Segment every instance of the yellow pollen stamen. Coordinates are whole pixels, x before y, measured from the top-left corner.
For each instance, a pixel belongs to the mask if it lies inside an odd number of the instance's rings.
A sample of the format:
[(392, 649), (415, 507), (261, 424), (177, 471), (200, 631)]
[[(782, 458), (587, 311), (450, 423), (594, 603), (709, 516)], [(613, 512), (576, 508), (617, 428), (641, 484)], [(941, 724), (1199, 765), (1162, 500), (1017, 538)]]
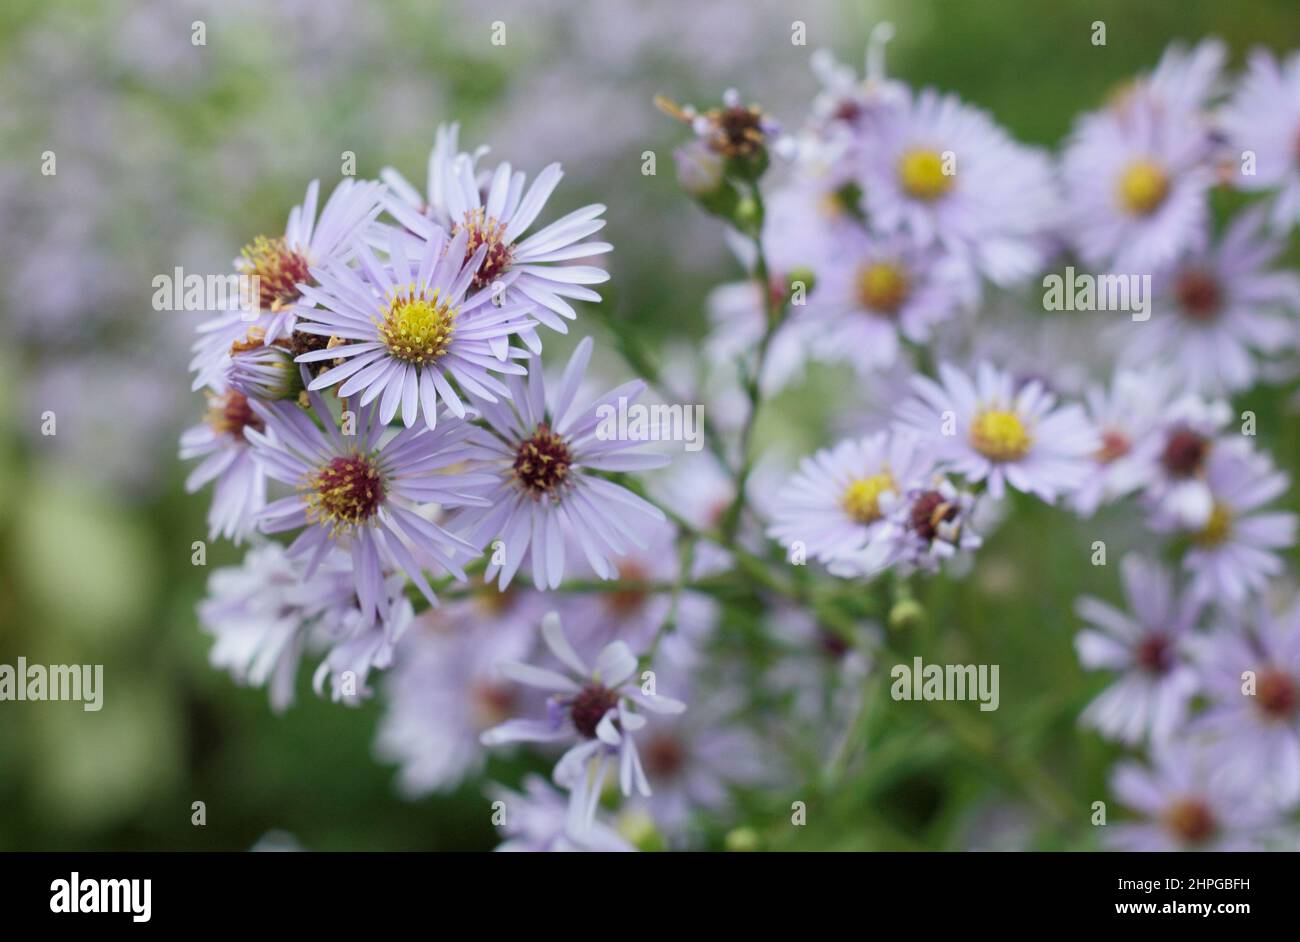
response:
[(418, 365), (434, 362), (446, 353), (452, 341), (459, 309), (441, 298), (437, 288), (427, 294), (412, 284), (393, 293), (377, 324), (379, 337), (394, 357), (405, 362)]
[(906, 299), (910, 288), (909, 280), (906, 273), (899, 265), (888, 262), (874, 262), (860, 268), (857, 275), (857, 291), (859, 301), (869, 310), (886, 316), (896, 314)]
[(905, 192), (914, 198), (926, 201), (933, 201), (946, 194), (953, 184), (955, 175), (945, 172), (944, 160), (938, 151), (918, 149), (909, 151), (903, 155), (899, 162), (898, 169), (901, 184)]
[(971, 424), (970, 441), (977, 451), (991, 460), (1001, 462), (1015, 461), (1025, 456), (1032, 443), (1032, 438), (1019, 416), (1014, 412), (994, 410), (980, 412)]
[(1210, 548), (1220, 545), (1228, 539), (1232, 528), (1232, 513), (1223, 503), (1216, 501), (1213, 505), (1210, 515), (1204, 527), (1192, 537), (1193, 541), (1200, 546)]
[(879, 519), (882, 515), (879, 503), (882, 494), (896, 492), (896, 484), (890, 473), (883, 472), (852, 481), (844, 492), (841, 503), (845, 511), (858, 523), (869, 524)]
[(1139, 159), (1129, 164), (1122, 173), (1118, 185), (1118, 196), (1121, 206), (1130, 213), (1143, 216), (1152, 214), (1164, 201), (1168, 193), (1169, 185), (1168, 176), (1162, 167), (1149, 159)]

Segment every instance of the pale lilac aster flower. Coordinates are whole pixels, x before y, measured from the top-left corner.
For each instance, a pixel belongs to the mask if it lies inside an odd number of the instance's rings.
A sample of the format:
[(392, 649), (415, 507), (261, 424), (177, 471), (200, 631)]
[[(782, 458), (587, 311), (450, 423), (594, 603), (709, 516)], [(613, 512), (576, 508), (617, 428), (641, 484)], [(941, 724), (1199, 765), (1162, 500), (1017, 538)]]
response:
[(354, 430), (345, 422), (341, 430), (318, 393), (309, 394), (319, 425), (294, 403), (252, 403), (255, 412), (266, 424), (266, 432), (248, 431), (255, 456), (269, 477), (295, 487), (297, 494), (269, 503), (259, 520), (266, 533), (302, 529), (288, 550), (294, 557), (308, 557), (308, 576), (332, 547), (350, 551), (357, 596), (366, 619), (388, 616), (388, 599), (384, 590), (384, 570), (404, 571), (432, 604), (438, 604), (422, 570), (434, 562), (463, 580), (466, 576), (455, 558), (462, 553), (473, 555), (475, 549), (420, 514), (420, 507), (434, 502), (446, 507), (487, 505), (485, 500), (473, 493), (491, 480), (468, 470), (448, 470), (474, 456), (475, 450), (468, 442), (468, 423), (449, 423), (433, 431), (424, 428), (404, 429), (389, 437), (375, 407), (357, 409)]
[[(1277, 552), (1295, 545), (1297, 515), (1264, 508), (1287, 489), (1289, 478), (1284, 472), (1276, 471), (1267, 455), (1253, 452), (1243, 444), (1224, 441), (1217, 443), (1205, 461), (1205, 481), (1211, 497), (1211, 510), (1203, 525), (1185, 532), (1192, 542), (1184, 557), (1184, 565), (1192, 574), (1192, 590), (1204, 598), (1236, 604), (1265, 589), (1270, 579), (1283, 571), (1284, 564)], [(1153, 528), (1166, 532), (1179, 529), (1177, 521), (1156, 517), (1152, 521)]]
[(930, 340), (934, 326), (972, 309), (979, 296), (979, 284), (968, 265), (938, 248), (918, 249), (906, 236), (873, 237), (857, 230), (838, 240), (832, 258), (818, 268), (817, 288), (800, 317), (805, 318), (814, 351), (820, 360), (848, 360), (860, 374), (891, 366), (898, 357), (903, 339), (920, 345)]
[(769, 535), (788, 549), (801, 548), (805, 554), (825, 563), (860, 552), (885, 530), (887, 517), (905, 492), (925, 482), (933, 468), (933, 457), (914, 435), (905, 430), (893, 433), (881, 431), (859, 440), (847, 440), (804, 459), (785, 487), (776, 495)]
[(333, 264), (346, 264), (352, 257), (359, 235), (381, 212), (382, 185), (345, 178), (336, 187), (317, 220), (318, 181), (311, 181), (303, 204), (292, 208), (283, 237), (271, 238), (261, 236), (248, 245), (234, 264), (237, 272), (258, 278), (257, 314), (244, 310), (226, 311), (201, 324), (190, 367), (197, 374), (192, 387), (216, 386), (227, 368), (232, 345), (248, 338), (251, 328), (258, 328), (257, 337), (267, 344), (291, 336), (295, 329), (302, 286), (315, 284), (313, 270)]
[(487, 793), (493, 801), (503, 803), (504, 820), (500, 827), (506, 838), (495, 850), (501, 852), (634, 852), (636, 848), (605, 822), (596, 820), (582, 834), (575, 834), (570, 827), (567, 797), (537, 775), (527, 775), (524, 780), (522, 794), (497, 786), (490, 786)]
[(377, 400), (380, 420), (387, 425), (399, 410), (408, 429), (421, 415), (429, 429), (435, 429), (440, 398), (455, 416), (464, 418), (465, 407), (453, 384), (490, 402), (509, 391), (492, 373), (525, 373), (525, 368), (511, 360), (510, 337), (529, 327), (529, 304), (492, 304), (487, 292), (465, 297), (488, 249), (480, 245), (464, 263), (468, 234), (463, 231), (451, 241), (438, 229), (423, 244), (395, 233), (391, 241), (388, 264), (384, 266), (364, 244), (358, 248), (359, 269), (338, 266), (316, 273), (320, 287), (304, 287), (304, 298), (318, 306), (303, 313), (300, 331), (344, 342), (297, 356), (298, 363), (343, 360), (311, 381), (308, 388), (315, 391), (337, 385), (340, 398), (358, 395), (362, 407)]
[(185, 431), (180, 438), (180, 459), (201, 458), (205, 459), (187, 476), (185, 486), (188, 493), (194, 493), (210, 482), (215, 482), (212, 501), (208, 514), (209, 540), (219, 536), (239, 543), (253, 531), (258, 516), (266, 505), (266, 478), (262, 468), (253, 458), (252, 447), (244, 433), (248, 427), (258, 432), (264, 428), (263, 420), (255, 414), (246, 395), (232, 388), (221, 392), (208, 392), (208, 410), (203, 422)]
[(1018, 144), (984, 112), (961, 102), (957, 97), (929, 89), (905, 94), (897, 104), (872, 114), (863, 131), (859, 177), (870, 224), (884, 233), (907, 232), (922, 248), (939, 244), (1001, 286), (1027, 278), (1043, 264), (1048, 246), (1044, 235), (1058, 202), (1051, 167), (1046, 154)]
[(623, 384), (585, 408), (574, 403), (594, 345), (587, 337), (577, 347), (560, 380), (547, 394), (540, 360), (534, 358), (526, 381), (510, 376), (511, 402), (505, 403), (475, 401), (487, 426), (473, 429), (470, 439), (494, 475), (494, 484), (484, 495), (493, 506), (486, 512), (461, 513), (452, 521), (478, 549), (491, 543), (487, 580), (496, 579), (502, 589), (509, 585), (525, 559), (531, 555), (533, 580), (537, 589), (559, 587), (565, 573), (566, 537), (572, 538), (599, 579), (613, 578), (617, 571), (610, 558), (627, 554), (629, 547), (646, 545), (642, 530), (649, 522), (665, 520), (662, 512), (632, 492), (591, 472), (645, 470), (667, 464), (667, 456), (637, 451), (638, 441), (599, 437), (605, 409), (617, 409), (621, 397), (631, 404), (645, 388), (640, 380)]
[(565, 673), (517, 662), (503, 662), (499, 668), (506, 677), (522, 684), (551, 692), (544, 719), (513, 719), (483, 733), (482, 742), (490, 746), (513, 742), (573, 743), (556, 765), (553, 776), (556, 783), (570, 791), (569, 832), (582, 835), (589, 833), (607, 774), (616, 766), (620, 790), (626, 795), (651, 793), (633, 736), (646, 726), (646, 718), (638, 709), (660, 714), (678, 714), (686, 708), (682, 702), (661, 695), (644, 693), (638, 685), (636, 657), (626, 643), (617, 641), (603, 648), (590, 668), (577, 654), (565, 636), (558, 616), (552, 613), (543, 620), (542, 636), (551, 654), (565, 666)]
[(1234, 184), (1248, 191), (1275, 190), (1270, 214), (1272, 225), (1279, 232), (1284, 232), (1300, 221), (1300, 52), (1293, 52), (1280, 64), (1268, 50), (1260, 48), (1251, 52), (1246, 72), (1233, 96), (1220, 113), (1218, 123), (1230, 141), (1234, 164), (1248, 151), (1254, 154), (1254, 174), (1248, 175), (1238, 172), (1233, 175)]
[(1278, 815), (1253, 797), (1251, 790), (1222, 776), (1214, 754), (1198, 741), (1174, 742), (1155, 750), (1154, 763), (1148, 767), (1132, 761), (1119, 764), (1111, 777), (1112, 792), (1122, 804), (1141, 814), (1142, 822), (1110, 824), (1105, 830), (1106, 843), (1113, 849), (1131, 851), (1239, 851), (1257, 849), (1274, 833)]
[(1199, 114), (1170, 106), (1148, 87), (1138, 86), (1109, 108), (1083, 116), (1077, 123), (1063, 155), (1062, 170), (1067, 196), (1067, 234), (1084, 261), (1095, 269), (1118, 274), (1155, 275), (1184, 252), (1203, 245), (1208, 235), (1210, 219), (1207, 193), (1215, 178), (1210, 163), (1212, 144), (1207, 123)]
[(1104, 735), (1132, 746), (1147, 738), (1163, 742), (1184, 727), (1191, 699), (1198, 687), (1197, 674), (1188, 661), (1187, 645), (1204, 601), (1187, 592), (1177, 596), (1171, 572), (1152, 560), (1131, 553), (1121, 563), (1122, 586), (1131, 615), (1088, 595), (1077, 600), (1075, 611), (1090, 627), (1078, 633), (1074, 642), (1081, 664), (1088, 670), (1108, 670), (1120, 676), (1084, 710), (1080, 721)]
[(1095, 384), (1087, 389), (1084, 400), (1089, 419), (1101, 437), (1100, 448), (1091, 455), (1091, 471), (1079, 489), (1070, 496), (1070, 506), (1082, 517), (1091, 517), (1100, 506), (1127, 496), (1150, 482), (1164, 442), (1162, 431), (1172, 382), (1169, 373), (1150, 369), (1140, 370), (1116, 371), (1109, 388)]
[(398, 764), (397, 787), (408, 799), (454, 789), (466, 778), (481, 772), (487, 755), (478, 737), (524, 707), (518, 686), (503, 680), (496, 668), (500, 660), (523, 660), (531, 654), (537, 625), (545, 611), (542, 598), (528, 591), (492, 592), (421, 615), (414, 628), (405, 635), (397, 651), (396, 665), (385, 683), (386, 705), (376, 736), (376, 754), (384, 761)]
[(1154, 461), (1149, 464), (1149, 479), (1142, 494), (1143, 502), (1157, 519), (1185, 527), (1198, 528), (1206, 524), (1213, 508), (1213, 498), (1206, 480), (1206, 463), (1232, 416), (1231, 408), (1223, 400), (1205, 400), (1193, 395), (1181, 397), (1169, 406), (1156, 431), (1157, 448)]
[(1284, 240), (1263, 235), (1261, 214), (1256, 211), (1242, 212), (1212, 250), (1179, 260), (1174, 269), (1156, 282), (1150, 321), (1122, 324), (1121, 362), (1134, 366), (1166, 361), (1186, 389), (1211, 395), (1228, 394), (1252, 387), (1260, 375), (1254, 357), (1276, 353), (1295, 336), (1300, 305), (1300, 277), (1293, 272), (1272, 268), (1286, 247)]
[[(492, 173), (485, 193), (481, 193), (472, 157), (461, 155), (446, 164), (441, 193), (454, 237), (466, 236), (466, 258), (482, 250), (485, 254), (481, 267), (476, 266), (472, 287), (475, 292), (485, 291), (499, 300), (534, 301), (533, 317), (549, 328), (566, 334), (565, 319), (576, 319), (576, 312), (568, 300), (600, 301), (600, 296), (587, 286), (608, 281), (608, 273), (597, 266), (566, 264), (612, 251), (610, 243), (584, 240), (604, 227), (603, 204), (590, 204), (524, 237), (541, 213), (563, 174), (558, 162), (547, 165), (525, 192), (525, 175), (504, 162)], [(442, 227), (400, 199), (389, 199), (387, 210), (406, 228), (422, 238), (433, 239)], [(540, 343), (530, 326), (522, 335), (536, 353)]]
[(1271, 799), (1288, 806), (1300, 801), (1300, 603), (1293, 601), (1289, 609), (1275, 616), (1263, 600), (1250, 608), (1250, 615), (1242, 620), (1228, 615), (1221, 626), (1198, 646), (1197, 652), (1210, 702), (1197, 727), (1213, 735), (1225, 775), (1259, 793), (1263, 784)]
[(960, 489), (943, 474), (918, 475), (918, 484), (907, 489), (894, 501), (879, 531), (862, 551), (837, 558), (829, 567), (832, 574), (850, 578), (870, 578), (892, 567), (905, 577), (918, 570), (932, 574), (948, 563), (948, 572), (953, 575), (961, 574), (969, 563), (970, 555), (981, 546), (983, 541), (976, 524), (977, 498), (970, 492)]
[(901, 405), (896, 427), (915, 430), (934, 450), (940, 464), (974, 482), (986, 480), (990, 496), (1000, 501), (1007, 485), (1052, 503), (1058, 495), (1077, 489), (1087, 478), (1090, 456), (1101, 446), (1100, 438), (1078, 405), (1057, 406), (1056, 399), (1035, 380), (1016, 387), (1010, 376), (986, 363), (980, 363), (974, 380), (950, 364), (939, 365), (941, 384), (921, 375), (912, 380), (919, 397)]

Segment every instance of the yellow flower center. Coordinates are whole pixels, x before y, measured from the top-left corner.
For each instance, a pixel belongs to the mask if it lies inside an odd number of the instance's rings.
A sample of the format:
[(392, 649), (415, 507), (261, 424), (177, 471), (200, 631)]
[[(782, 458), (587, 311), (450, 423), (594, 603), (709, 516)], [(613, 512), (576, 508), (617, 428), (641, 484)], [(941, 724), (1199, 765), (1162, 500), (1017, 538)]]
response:
[(441, 298), (437, 289), (428, 295), (411, 285), (394, 293), (377, 324), (380, 338), (394, 357), (408, 363), (419, 365), (435, 361), (445, 353), (451, 344), (459, 309)]
[(879, 503), (882, 494), (897, 491), (893, 477), (887, 471), (852, 481), (846, 489), (842, 498), (842, 507), (857, 523), (870, 524), (882, 516)]
[(869, 310), (886, 316), (896, 314), (906, 299), (910, 286), (907, 274), (900, 266), (887, 262), (876, 262), (865, 265), (859, 269), (857, 277), (857, 292), (860, 303)]
[(995, 410), (988, 410), (978, 414), (972, 423), (970, 431), (970, 440), (976, 450), (991, 460), (1000, 462), (1015, 461), (1025, 456), (1033, 440), (1019, 416), (1014, 412)]
[(1159, 208), (1168, 194), (1169, 184), (1168, 178), (1163, 168), (1151, 160), (1141, 159), (1129, 164), (1121, 175), (1118, 186), (1118, 194), (1120, 202), (1124, 209), (1135, 215), (1149, 215)]
[(1232, 528), (1232, 516), (1230, 511), (1223, 503), (1216, 501), (1213, 505), (1210, 515), (1204, 527), (1193, 536), (1193, 541), (1200, 546), (1210, 548), (1220, 545), (1228, 539)]
[(933, 201), (944, 195), (953, 185), (953, 175), (945, 172), (944, 162), (939, 152), (932, 150), (912, 150), (904, 154), (900, 160), (898, 169), (901, 185), (910, 196), (920, 200)]

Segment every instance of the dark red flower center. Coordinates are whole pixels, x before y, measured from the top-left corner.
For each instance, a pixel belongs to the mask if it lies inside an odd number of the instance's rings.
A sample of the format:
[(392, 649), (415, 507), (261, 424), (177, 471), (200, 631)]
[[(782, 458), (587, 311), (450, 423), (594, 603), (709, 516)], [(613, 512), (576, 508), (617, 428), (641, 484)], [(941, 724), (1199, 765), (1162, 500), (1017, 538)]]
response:
[(241, 392), (230, 390), (225, 393), (210, 400), (207, 420), (210, 426), (219, 434), (226, 434), (236, 439), (243, 440), (245, 427), (261, 432), (264, 428), (264, 423), (252, 409), (247, 397)]
[(536, 428), (532, 436), (519, 445), (513, 465), (514, 476), (535, 500), (545, 495), (555, 496), (568, 479), (572, 456), (565, 440), (551, 431), (544, 422)]
[(308, 480), (306, 497), (309, 519), (327, 524), (334, 528), (359, 525), (375, 515), (383, 503), (385, 494), (383, 478), (375, 464), (363, 455), (348, 455), (333, 458), (329, 463), (319, 468)]
[(1202, 270), (1191, 269), (1183, 272), (1179, 275), (1175, 284), (1175, 293), (1184, 314), (1189, 319), (1202, 322), (1213, 320), (1219, 312), (1222, 298), (1220, 285), (1216, 277)]
[(680, 742), (673, 736), (661, 733), (650, 738), (641, 752), (642, 763), (648, 777), (661, 780), (672, 778), (685, 766), (687, 755)]
[(576, 730), (585, 738), (595, 738), (598, 725), (607, 712), (617, 705), (618, 697), (615, 692), (599, 684), (592, 684), (585, 687), (574, 697), (569, 710), (571, 719)]
[(309, 273), (309, 262), (304, 255), (289, 248), (284, 238), (270, 239), (264, 236), (260, 236), (243, 249), (242, 255), (247, 264), (247, 272), (258, 277), (259, 300), (262, 307), (271, 310), (277, 310), (295, 302), (300, 295), (297, 285), (302, 283), (311, 285), (315, 284)]
[(487, 251), (482, 263), (472, 282), (472, 289), (480, 290), (493, 284), (512, 265), (514, 254), (513, 246), (505, 240), (506, 225), (493, 217), (486, 217), (482, 207), (467, 212), (462, 223), (453, 230), (453, 237), (463, 230), (468, 233), (465, 259), (469, 260), (481, 246), (487, 245)]
[(1209, 449), (1209, 440), (1185, 428), (1176, 431), (1169, 436), (1162, 453), (1161, 460), (1164, 467), (1174, 477), (1190, 477), (1196, 474), (1201, 468)]
[(1280, 720), (1289, 720), (1300, 704), (1300, 696), (1295, 679), (1279, 669), (1270, 667), (1261, 671), (1257, 677), (1256, 700), (1259, 708), (1268, 718)]
[(1142, 640), (1136, 651), (1136, 659), (1139, 666), (1144, 670), (1153, 674), (1165, 674), (1173, 664), (1173, 652), (1170, 639), (1162, 633), (1152, 633)]
[(911, 529), (927, 542), (931, 542), (937, 537), (940, 524), (953, 520), (957, 515), (959, 509), (938, 491), (930, 490), (922, 493), (913, 503), (910, 511), (909, 522)]
[(1131, 443), (1127, 436), (1117, 430), (1107, 430), (1102, 433), (1102, 444), (1096, 455), (1097, 461), (1103, 464), (1108, 464), (1126, 455), (1131, 448)]
[(1203, 843), (1213, 836), (1217, 828), (1214, 815), (1205, 802), (1198, 798), (1190, 797), (1177, 800), (1169, 806), (1164, 815), (1164, 820), (1167, 827), (1179, 840), (1186, 844), (1194, 845)]

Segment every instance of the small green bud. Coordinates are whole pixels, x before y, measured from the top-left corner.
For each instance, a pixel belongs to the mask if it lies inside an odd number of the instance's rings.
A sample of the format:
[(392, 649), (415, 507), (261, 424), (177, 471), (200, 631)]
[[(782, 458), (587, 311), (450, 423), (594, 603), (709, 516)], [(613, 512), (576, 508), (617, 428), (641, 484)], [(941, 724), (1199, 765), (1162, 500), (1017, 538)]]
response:
[(907, 597), (896, 601), (890, 611), (888, 619), (890, 628), (897, 630), (912, 629), (921, 624), (925, 617), (925, 608), (913, 598)]
[(760, 838), (758, 834), (753, 828), (745, 826), (734, 829), (727, 833), (724, 840), (725, 849), (730, 852), (747, 852), (758, 851), (760, 844)]

